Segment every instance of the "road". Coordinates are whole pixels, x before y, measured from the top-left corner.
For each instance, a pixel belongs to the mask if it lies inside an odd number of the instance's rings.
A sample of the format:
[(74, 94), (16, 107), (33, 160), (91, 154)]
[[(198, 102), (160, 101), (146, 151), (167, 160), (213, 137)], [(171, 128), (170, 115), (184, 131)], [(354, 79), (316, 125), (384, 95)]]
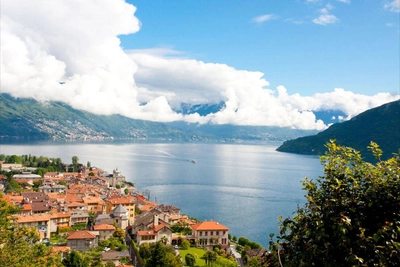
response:
[(236, 259), (238, 263), (238, 265), (239, 267), (243, 267), (245, 266), (241, 257), (241, 254), (236, 251), (236, 246), (232, 245), (230, 245), (231, 250), (232, 254)]

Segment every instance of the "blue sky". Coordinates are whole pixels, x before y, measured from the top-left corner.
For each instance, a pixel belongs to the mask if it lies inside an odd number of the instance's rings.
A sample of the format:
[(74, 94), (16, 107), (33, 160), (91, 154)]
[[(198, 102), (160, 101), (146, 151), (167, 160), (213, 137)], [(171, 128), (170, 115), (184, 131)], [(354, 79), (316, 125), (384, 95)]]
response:
[[(334, 110), (347, 114), (339, 120), (349, 119), (368, 109), (399, 99), (400, 0), (365, 0), (361, 1), (341, 0), (245, 1), (229, 0), (167, 0), (69, 0), (17, 1), (1, 1), (1, 42), (0, 91), (16, 97), (31, 97), (43, 102), (62, 101), (76, 108), (99, 114), (119, 114), (137, 119), (165, 122), (176, 121), (199, 123), (272, 126), (322, 130), (329, 126), (315, 117), (315, 111)], [(196, 113), (185, 115), (179, 111), (183, 105), (216, 104), (224, 102), (225, 106), (217, 112), (205, 115)]]
[[(128, 1), (137, 7), (136, 15), (142, 24), (140, 31), (136, 34), (120, 37), (124, 48), (131, 49), (158, 47), (165, 47), (181, 52), (183, 57), (193, 58), (206, 62), (223, 63), (238, 69), (262, 71), (272, 87), (284, 85), (289, 93), (300, 93), (304, 95), (311, 95), (318, 92), (328, 92), (338, 87), (362, 94), (372, 95), (381, 92), (399, 92), (399, 51), (400, 43), (399, 14), (394, 7), (390, 8), (389, 1), (369, 0), (345, 2), (337, 1), (212, 1), (152, 1)], [(324, 9), (335, 18), (330, 23), (318, 24), (314, 20), (323, 15)], [(265, 20), (257, 22), (256, 18), (265, 16)]]

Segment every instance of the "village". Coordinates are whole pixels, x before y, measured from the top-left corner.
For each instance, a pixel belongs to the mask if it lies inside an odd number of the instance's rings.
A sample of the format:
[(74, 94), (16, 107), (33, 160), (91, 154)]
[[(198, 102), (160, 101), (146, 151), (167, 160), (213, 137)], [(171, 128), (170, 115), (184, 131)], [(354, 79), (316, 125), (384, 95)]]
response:
[[(112, 174), (95, 167), (88, 168), (84, 167), (78, 172), (46, 172), (42, 176), (32, 173), (33, 168), (26, 168), (19, 164), (8, 164), (2, 163), (2, 170), (19, 170), (21, 174), (16, 174), (11, 177), (25, 188), (22, 192), (3, 194), (2, 198), (11, 204), (21, 208), (19, 213), (13, 216), (19, 227), (34, 227), (40, 236), (40, 241), (50, 246), (64, 258), (72, 251), (85, 251), (102, 246), (101, 259), (104, 263), (111, 262), (116, 266), (141, 266), (136, 250), (144, 243), (154, 243), (160, 241), (164, 244), (173, 247), (178, 255), (183, 241), (189, 242), (190, 246), (199, 247), (209, 251), (217, 250), (235, 260), (240, 267), (243, 263), (240, 256), (230, 242), (229, 228), (214, 220), (210, 220), (201, 222), (181, 213), (178, 207), (156, 203), (149, 200), (147, 195), (136, 190), (133, 183), (127, 181), (124, 175), (115, 167)], [(107, 240), (117, 236), (124, 240), (124, 246), (107, 247)], [(0, 176), (0, 189), (4, 190), (7, 180), (4, 176)], [(40, 186), (34, 191), (32, 186), (40, 180)], [(172, 231), (178, 227), (187, 231)], [(257, 250), (256, 253), (264, 253), (266, 250)]]

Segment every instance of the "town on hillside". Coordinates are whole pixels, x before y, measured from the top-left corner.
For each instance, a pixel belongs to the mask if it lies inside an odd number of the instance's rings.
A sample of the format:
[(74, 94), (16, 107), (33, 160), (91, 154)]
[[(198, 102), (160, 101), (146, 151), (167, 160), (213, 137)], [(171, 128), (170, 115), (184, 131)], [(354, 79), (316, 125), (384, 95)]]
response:
[[(133, 183), (127, 181), (125, 177), (117, 168), (110, 174), (100, 168), (81, 166), (78, 172), (71, 172), (67, 167), (65, 172), (46, 172), (41, 175), (35, 173), (36, 168), (28, 167), (15, 163), (0, 162), (2, 174), (0, 177), (0, 190), (4, 192), (1, 199), (21, 209), (13, 217), (19, 227), (33, 227), (39, 235), (41, 242), (53, 248), (63, 260), (72, 251), (86, 252), (95, 249), (101, 253), (101, 261), (109, 266), (144, 266), (142, 257), (138, 254), (138, 250), (147, 244), (160, 242), (174, 249), (175, 253), (179, 254), (180, 249), (186, 246), (201, 248), (207, 251), (215, 252), (235, 264), (231, 266), (244, 265), (240, 255), (232, 242), (228, 227), (214, 220), (200, 221), (180, 213), (180, 208), (174, 206), (156, 203), (149, 200), (149, 192), (142, 193), (136, 190)], [(261, 255), (267, 252), (262, 247), (251, 250), (247, 249), (248, 255)], [(12, 185), (19, 186), (20, 190), (13, 190)], [(6, 177), (10, 171), (13, 175)], [(211, 261), (216, 259), (210, 256)], [(120, 242), (115, 241), (119, 237)]]

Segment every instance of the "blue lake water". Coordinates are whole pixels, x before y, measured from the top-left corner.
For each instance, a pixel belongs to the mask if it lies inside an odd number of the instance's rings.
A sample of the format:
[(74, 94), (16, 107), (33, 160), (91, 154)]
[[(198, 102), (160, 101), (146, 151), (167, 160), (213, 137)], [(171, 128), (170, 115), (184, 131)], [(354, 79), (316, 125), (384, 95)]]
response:
[[(169, 205), (174, 205), (181, 208), (181, 213), (187, 214), (200, 220), (214, 220), (229, 227), (231, 235), (244, 236), (264, 246), (268, 246), (269, 234), (278, 232), (278, 218), (281, 214), (284, 217), (291, 216), (299, 204), (303, 205), (305, 191), (302, 190), (301, 181), (306, 177), (314, 179), (323, 174), (323, 169), (318, 157), (275, 152), (280, 143), (271, 143), (258, 145), (238, 144), (199, 144), (177, 143), (62, 143), (42, 142), (44, 143), (14, 144), (0, 144), (0, 154), (17, 155), (27, 154), (59, 158), (70, 164), (72, 156), (77, 155), (80, 163), (85, 164), (90, 161), (92, 165), (110, 172), (117, 167), (128, 180), (135, 183), (135, 187), (141, 191), (150, 190), (152, 201)], [(197, 163), (192, 163), (193, 158)]]

